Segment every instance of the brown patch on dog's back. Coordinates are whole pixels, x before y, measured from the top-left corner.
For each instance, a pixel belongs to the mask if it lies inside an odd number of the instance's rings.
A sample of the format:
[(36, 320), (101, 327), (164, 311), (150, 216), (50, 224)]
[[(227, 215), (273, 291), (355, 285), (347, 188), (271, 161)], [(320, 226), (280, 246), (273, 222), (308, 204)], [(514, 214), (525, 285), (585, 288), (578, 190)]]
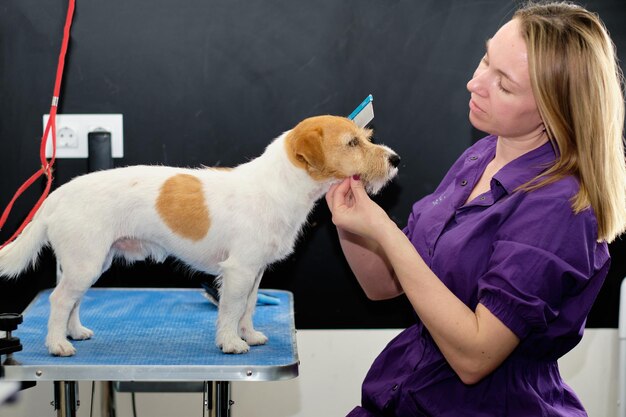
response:
[(159, 196), (156, 201), (156, 207), (157, 211), (163, 220), (173, 232), (183, 237), (196, 241), (202, 239), (208, 232), (210, 225), (210, 218), (208, 209), (206, 205), (202, 188), (202, 182), (195, 176), (188, 174), (178, 174), (166, 180), (161, 187)]

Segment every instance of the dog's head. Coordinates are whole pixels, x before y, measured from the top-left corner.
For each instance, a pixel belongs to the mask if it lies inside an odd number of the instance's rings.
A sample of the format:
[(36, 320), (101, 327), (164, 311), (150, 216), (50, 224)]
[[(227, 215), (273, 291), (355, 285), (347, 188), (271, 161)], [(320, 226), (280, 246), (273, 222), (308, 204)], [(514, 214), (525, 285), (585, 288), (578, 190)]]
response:
[(355, 175), (359, 175), (364, 184), (367, 191), (373, 194), (377, 193), (383, 186), (397, 174), (400, 157), (391, 149), (382, 145), (373, 144), (371, 140), (372, 130), (360, 128), (352, 121), (344, 117), (332, 116), (317, 116), (303, 120), (287, 134), (286, 141), (287, 153), (293, 164), (305, 170), (316, 181), (331, 183)]

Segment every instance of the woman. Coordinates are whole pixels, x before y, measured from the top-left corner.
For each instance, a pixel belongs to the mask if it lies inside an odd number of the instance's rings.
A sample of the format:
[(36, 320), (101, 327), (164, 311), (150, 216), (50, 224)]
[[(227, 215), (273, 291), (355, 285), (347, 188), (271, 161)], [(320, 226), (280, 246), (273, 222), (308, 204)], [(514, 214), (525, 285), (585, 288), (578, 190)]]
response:
[(624, 103), (614, 47), (599, 17), (568, 2), (524, 6), (487, 42), (486, 53), (466, 88), (471, 92), (469, 120), (477, 129), (491, 134), (468, 149), (451, 168), (435, 192), (414, 204), (407, 226), (401, 231), (367, 195), (357, 177), (333, 187), (326, 195), (346, 258), (369, 299), (386, 299), (405, 293), (417, 314), (416, 324), (405, 330), (386, 347), (373, 364), (362, 386), (362, 406), (354, 409), (349, 416), (586, 416), (583, 406), (559, 375), (557, 360), (580, 342), (587, 316), (611, 263), (606, 245), (626, 228), (626, 172), (623, 142)]

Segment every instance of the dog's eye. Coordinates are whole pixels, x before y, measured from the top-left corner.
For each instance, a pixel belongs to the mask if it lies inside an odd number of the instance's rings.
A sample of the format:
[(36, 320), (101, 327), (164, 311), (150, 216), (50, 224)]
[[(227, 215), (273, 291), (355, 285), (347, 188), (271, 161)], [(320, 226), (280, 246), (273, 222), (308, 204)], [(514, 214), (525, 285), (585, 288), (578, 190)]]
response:
[(357, 146), (359, 143), (359, 139), (357, 137), (353, 137), (348, 143), (348, 146), (353, 147)]

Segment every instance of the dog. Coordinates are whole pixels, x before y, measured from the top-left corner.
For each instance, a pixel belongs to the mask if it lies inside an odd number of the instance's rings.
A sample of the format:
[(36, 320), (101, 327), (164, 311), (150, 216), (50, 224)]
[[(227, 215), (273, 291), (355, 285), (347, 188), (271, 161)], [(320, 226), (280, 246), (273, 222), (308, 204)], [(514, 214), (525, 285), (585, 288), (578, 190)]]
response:
[(46, 345), (51, 355), (72, 356), (77, 351), (68, 339), (79, 340), (89, 339), (95, 333), (82, 325), (79, 316), (80, 299), (116, 258), (131, 262), (149, 259), (160, 263), (171, 255), (191, 268), (217, 276), (220, 296), (215, 343), (225, 353), (246, 353), (251, 345), (265, 345), (268, 337), (253, 328), (253, 315), (260, 281), (265, 267), (290, 255), (311, 210), (332, 184), (354, 175), (359, 175), (369, 193), (375, 194), (397, 174), (400, 158), (391, 148), (371, 142), (372, 131), (359, 127), (347, 118), (326, 115), (307, 118), (272, 141), (260, 156), (233, 168), (181, 168), (161, 166), (133, 166), (93, 172), (73, 179), (50, 194), (32, 221), (16, 239), (0, 251), (0, 275), (14, 278), (27, 268), (34, 267), (40, 251), (48, 244), (53, 250), (61, 270), (60, 279), (50, 297), (50, 312)]

